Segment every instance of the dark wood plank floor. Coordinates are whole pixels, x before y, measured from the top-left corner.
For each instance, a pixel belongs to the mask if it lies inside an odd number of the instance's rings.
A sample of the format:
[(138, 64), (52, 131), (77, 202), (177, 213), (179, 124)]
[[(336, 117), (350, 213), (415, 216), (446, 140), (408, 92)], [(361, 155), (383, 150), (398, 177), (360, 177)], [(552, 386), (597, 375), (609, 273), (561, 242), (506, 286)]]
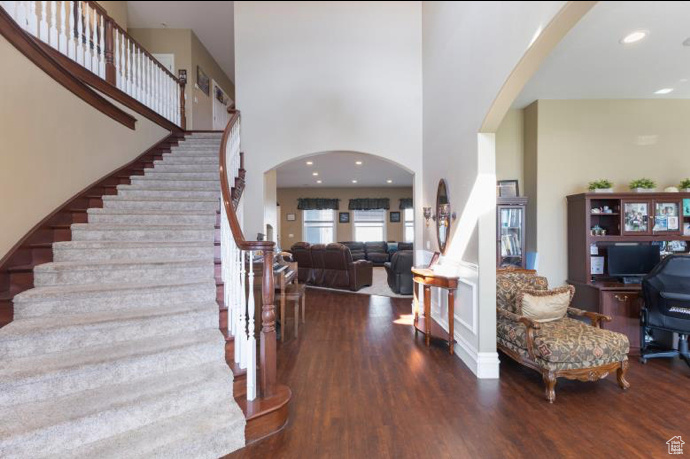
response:
[(633, 359), (628, 379), (632, 387), (627, 393), (620, 390), (613, 377), (594, 383), (558, 380), (556, 404), (550, 405), (544, 400), (541, 376), (518, 365), (501, 355), (501, 380), (478, 380), (458, 358), (450, 355), (440, 344), (427, 349), (421, 337), (415, 339), (410, 324), (410, 300), (310, 290), (308, 294), (307, 324), (300, 327), (300, 339), (288, 339), (279, 349), (279, 380), (289, 385), (293, 392), (289, 424), (283, 431), (235, 453), (232, 458), (382, 458), (496, 457), (667, 457), (667, 439), (680, 434), (690, 446), (690, 369), (683, 363), (666, 359), (653, 361), (643, 366)]

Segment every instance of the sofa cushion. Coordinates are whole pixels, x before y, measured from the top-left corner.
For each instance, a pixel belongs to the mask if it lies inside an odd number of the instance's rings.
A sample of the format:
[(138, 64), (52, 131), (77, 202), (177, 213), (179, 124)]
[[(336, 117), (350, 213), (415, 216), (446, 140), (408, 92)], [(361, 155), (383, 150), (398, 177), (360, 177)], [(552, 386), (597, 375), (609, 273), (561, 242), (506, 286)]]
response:
[(546, 278), (528, 273), (514, 272), (502, 273), (497, 275), (497, 307), (507, 310), (514, 313), (517, 312), (516, 299), (519, 292), (526, 289), (539, 290), (544, 290), (548, 289), (548, 282)]
[[(629, 341), (625, 335), (615, 332), (594, 327), (581, 321), (566, 317), (560, 320), (540, 324), (540, 329), (535, 331), (534, 348), (536, 363), (542, 367), (550, 369), (572, 369), (593, 367), (616, 361), (625, 360), (629, 349)], [(527, 350), (527, 334), (525, 325), (500, 316), (497, 321), (497, 337), (499, 343), (517, 352), (524, 358), (529, 358)]]
[(540, 323), (548, 322), (561, 319), (565, 317), (575, 292), (574, 286), (565, 286), (551, 290), (526, 289), (519, 292), (516, 300), (517, 308), (517, 313)]

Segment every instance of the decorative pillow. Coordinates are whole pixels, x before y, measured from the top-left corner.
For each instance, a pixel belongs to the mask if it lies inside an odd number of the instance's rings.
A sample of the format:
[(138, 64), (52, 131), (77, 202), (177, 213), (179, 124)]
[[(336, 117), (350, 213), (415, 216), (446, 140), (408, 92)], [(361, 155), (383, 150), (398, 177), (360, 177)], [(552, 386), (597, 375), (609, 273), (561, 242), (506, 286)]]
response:
[(518, 314), (534, 320), (536, 322), (548, 322), (561, 319), (566, 316), (568, 308), (571, 302), (576, 289), (572, 286), (564, 286), (550, 290), (535, 290), (529, 289), (523, 290), (518, 294), (517, 301)]

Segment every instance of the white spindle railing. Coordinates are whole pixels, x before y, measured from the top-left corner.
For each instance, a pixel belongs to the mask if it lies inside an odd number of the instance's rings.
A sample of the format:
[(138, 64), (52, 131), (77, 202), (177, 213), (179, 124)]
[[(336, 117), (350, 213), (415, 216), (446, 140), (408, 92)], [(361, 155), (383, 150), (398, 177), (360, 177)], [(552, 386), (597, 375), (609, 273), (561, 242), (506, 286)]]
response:
[[(254, 290), (255, 282), (254, 259), (256, 252), (242, 250), (236, 245), (226, 212), (225, 206), (221, 205), (221, 270), (224, 286), (224, 299), (227, 310), (228, 321), (227, 330), (228, 335), (234, 337), (234, 361), (243, 369), (247, 369), (247, 400), (254, 400), (257, 395), (257, 346), (255, 334), (255, 312), (256, 300)], [(232, 129), (225, 149), (227, 168), (226, 172), (229, 183), (234, 183), (235, 178), (239, 175), (241, 166), (240, 147), (240, 124), (238, 119)], [(238, 219), (241, 219), (241, 207), (237, 208)]]
[(95, 2), (81, 1), (0, 1), (0, 5), (25, 31), (41, 40), (101, 78), (106, 79), (107, 66), (106, 59), (106, 46), (112, 46), (114, 78), (110, 83), (178, 126), (182, 126), (180, 110), (180, 81), (137, 43), (123, 30), (113, 22), (112, 33), (112, 44), (107, 39), (108, 21), (112, 21)]

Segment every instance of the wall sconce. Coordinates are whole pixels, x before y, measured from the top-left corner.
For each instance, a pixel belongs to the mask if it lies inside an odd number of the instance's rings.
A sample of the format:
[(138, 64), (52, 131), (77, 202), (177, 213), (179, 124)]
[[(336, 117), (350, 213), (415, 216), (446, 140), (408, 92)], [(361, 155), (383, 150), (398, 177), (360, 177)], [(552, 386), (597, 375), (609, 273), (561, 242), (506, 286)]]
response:
[(429, 227), (429, 221), (431, 217), (432, 219), (431, 208), (432, 207), (423, 207), (423, 214), (426, 222), (426, 226)]

